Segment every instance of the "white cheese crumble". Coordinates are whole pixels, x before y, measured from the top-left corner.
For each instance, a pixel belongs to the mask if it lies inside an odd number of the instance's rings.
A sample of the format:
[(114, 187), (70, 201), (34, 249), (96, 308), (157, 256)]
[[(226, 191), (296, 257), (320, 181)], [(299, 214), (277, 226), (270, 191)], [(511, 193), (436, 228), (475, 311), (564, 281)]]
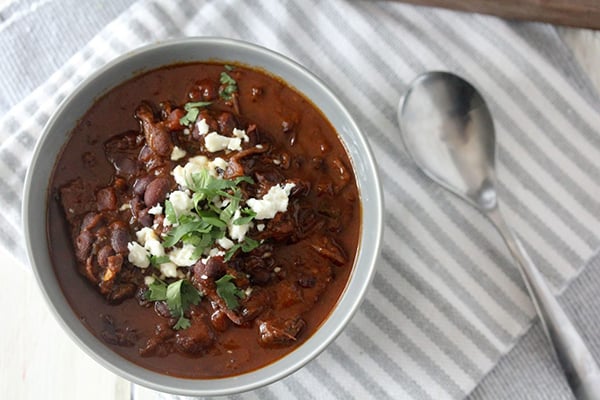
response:
[(278, 212), (283, 212), (287, 210), (289, 196), (291, 189), (295, 187), (295, 184), (291, 183), (286, 183), (283, 187), (280, 185), (275, 185), (270, 188), (268, 193), (264, 195), (262, 199), (248, 198), (247, 205), (258, 215), (254, 216), (256, 220), (269, 219), (273, 218)]
[(196, 122), (196, 126), (200, 135), (206, 135), (209, 131), (209, 127), (205, 119), (204, 118)]
[(144, 283), (148, 286), (155, 282), (155, 278), (152, 276), (145, 276), (144, 279)]
[(131, 209), (131, 205), (129, 203), (125, 203), (120, 206), (119, 211), (124, 211), (130, 209)]
[(241, 217), (240, 209), (238, 208), (231, 219), (228, 223), (228, 227), (229, 237), (233, 240), (237, 240), (238, 242), (242, 242), (251, 225), (251, 223), (239, 225), (232, 224), (234, 223), (232, 222)]
[(225, 170), (227, 167), (227, 161), (219, 157), (218, 157), (211, 161), (205, 156), (196, 156), (189, 159), (187, 163), (183, 166), (177, 165), (171, 173), (173, 175), (176, 182), (181, 188), (187, 189), (191, 184), (193, 174), (199, 173), (203, 170), (207, 170), (211, 176), (218, 176), (217, 169)]
[(160, 264), (159, 268), (161, 272), (161, 274), (165, 276), (166, 277), (174, 278), (178, 277), (178, 272), (177, 267), (174, 263), (170, 262)]
[(262, 232), (265, 228), (265, 224), (260, 223), (262, 224), (258, 224), (257, 223), (256, 228), (259, 232)]
[(182, 191), (173, 191), (169, 196), (169, 200), (172, 205), (176, 215), (178, 217), (189, 214), (194, 207), (193, 201), (188, 194)]
[(147, 268), (150, 264), (149, 255), (146, 249), (136, 242), (129, 242), (127, 246), (129, 251), (128, 257), (128, 261), (134, 265), (138, 267), (143, 269)]
[(170, 260), (177, 266), (187, 266), (185, 267), (193, 266), (197, 262), (199, 257), (193, 257), (193, 254), (196, 248), (192, 244), (186, 243), (180, 248), (175, 248), (170, 252), (168, 254)]
[(137, 243), (138, 242), (142, 245), (140, 246), (145, 246), (147, 240), (157, 240), (158, 238), (154, 230), (150, 228), (146, 227), (145, 227), (136, 232)]
[(182, 149), (175, 145), (170, 156), (170, 158), (172, 161), (176, 161), (182, 158), (187, 154), (185, 150)]
[(159, 204), (154, 205), (156, 206), (151, 207), (148, 211), (148, 213), (154, 215), (158, 215), (162, 214), (163, 210), (163, 207)]
[(226, 253), (223, 251), (217, 248), (211, 248), (209, 252), (209, 257), (221, 256), (225, 256)]
[(222, 237), (224, 238), (221, 238), (216, 241), (218, 245), (227, 250), (234, 246), (234, 242), (228, 238), (226, 237)]
[(281, 270), (281, 268), (279, 267), (275, 267), (273, 271), (276, 273), (279, 273)]
[(205, 136), (205, 145), (206, 149), (210, 152), (216, 152), (224, 150), (233, 150), (237, 151), (241, 150), (241, 138), (237, 137), (233, 137), (233, 138), (221, 135), (216, 132), (212, 132)]
[(223, 170), (223, 171), (227, 169), (228, 162), (223, 159), (219, 157), (217, 157), (213, 160), (208, 163), (209, 168), (209, 172), (216, 175), (216, 171), (218, 167), (220, 169)]
[(153, 239), (148, 239), (145, 244), (144, 247), (153, 256), (160, 257), (165, 255), (165, 253), (164, 249), (162, 245), (159, 240)]
[(234, 136), (234, 137), (242, 139), (245, 143), (249, 142), (249, 138), (246, 133), (245, 130), (239, 130), (241, 129), (234, 128), (232, 132)]

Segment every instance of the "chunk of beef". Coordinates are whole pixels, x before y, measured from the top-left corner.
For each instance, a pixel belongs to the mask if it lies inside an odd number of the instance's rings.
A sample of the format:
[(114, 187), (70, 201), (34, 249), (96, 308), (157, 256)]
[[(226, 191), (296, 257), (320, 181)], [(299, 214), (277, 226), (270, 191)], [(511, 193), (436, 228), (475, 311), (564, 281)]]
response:
[(306, 324), (303, 319), (298, 317), (290, 319), (275, 318), (259, 322), (259, 337), (261, 345), (268, 346), (276, 346), (287, 345), (296, 341), (298, 336)]
[(216, 337), (215, 333), (212, 328), (210, 323), (207, 322), (204, 316), (192, 317), (191, 326), (183, 330), (178, 331), (175, 336), (175, 346), (177, 350), (183, 353), (194, 354), (200, 353), (212, 347)]
[(175, 336), (175, 332), (171, 328), (167, 322), (160, 323), (155, 326), (155, 330), (153, 336), (148, 339), (143, 347), (139, 348), (139, 354), (144, 357), (155, 356), (166, 356), (169, 352), (169, 340)]
[(101, 189), (96, 193), (96, 197), (97, 207), (98, 211), (115, 211), (118, 207), (118, 201), (117, 196), (113, 187), (106, 187)]
[(193, 271), (195, 278), (200, 280), (211, 279), (216, 280), (225, 274), (226, 270), (226, 266), (224, 260), (222, 256), (215, 256), (209, 258), (206, 262), (201, 259), (193, 266)]
[(59, 188), (60, 200), (68, 222), (73, 225), (80, 215), (84, 214), (92, 210), (92, 206), (95, 210), (95, 201), (94, 192), (88, 183), (85, 183), (80, 177)]
[(337, 265), (342, 265), (347, 262), (348, 258), (345, 252), (341, 246), (333, 238), (329, 237), (323, 237), (317, 242), (311, 244), (311, 247), (320, 255), (330, 260)]
[(146, 142), (153, 152), (159, 156), (164, 157), (169, 157), (173, 149), (173, 143), (170, 135), (163, 123), (155, 121), (154, 115), (151, 108), (146, 104), (142, 104), (136, 109), (135, 114), (136, 117), (140, 122), (142, 130), (146, 139)]

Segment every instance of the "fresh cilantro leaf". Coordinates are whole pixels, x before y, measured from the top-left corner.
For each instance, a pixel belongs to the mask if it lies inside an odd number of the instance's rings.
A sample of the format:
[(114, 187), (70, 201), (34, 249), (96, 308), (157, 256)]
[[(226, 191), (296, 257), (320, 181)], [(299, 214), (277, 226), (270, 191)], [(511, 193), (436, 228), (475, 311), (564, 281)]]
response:
[(168, 221), (172, 224), (174, 224), (178, 222), (176, 213), (172, 204), (169, 200), (165, 200), (165, 215)]
[(184, 105), (184, 109), (187, 111), (188, 111), (195, 108), (197, 109), (198, 108), (206, 107), (212, 104), (210, 103), (212, 102), (205, 102), (199, 101), (201, 102), (189, 102)]
[(150, 258), (150, 263), (154, 266), (158, 266), (165, 263), (170, 262), (170, 258), (167, 256), (166, 255), (162, 256), (157, 256), (151, 255)]
[(239, 304), (238, 299), (241, 299), (245, 297), (245, 293), (241, 289), (237, 288), (233, 282), (230, 281), (234, 279), (233, 275), (227, 274), (222, 277), (219, 280), (215, 281), (217, 294), (224, 300), (228, 309), (233, 309), (237, 308)]
[(254, 184), (254, 180), (249, 176), (242, 176), (235, 178), (233, 181), (236, 186), (240, 184), (241, 182), (245, 182), (250, 184)]
[(224, 261), (228, 261), (231, 259), (238, 249), (240, 249), (242, 245), (241, 243), (237, 243), (229, 249), (226, 252), (224, 259)]
[(191, 325), (191, 323), (189, 319), (182, 315), (179, 318), (175, 325), (173, 327), (174, 330), (180, 330), (189, 328)]
[(251, 251), (257, 248), (260, 244), (260, 242), (256, 240), (249, 237), (246, 237), (242, 243), (242, 251), (246, 253)]
[(223, 221), (221, 220), (217, 214), (212, 211), (208, 210), (202, 210), (198, 212), (198, 214), (205, 223), (212, 225), (218, 228), (224, 228), (228, 225)]
[(196, 305), (201, 301), (201, 294), (188, 280), (182, 279), (169, 284), (166, 290), (166, 302), (173, 317), (178, 319), (177, 323), (172, 327), (176, 330), (181, 329), (185, 329), (190, 326), (190, 321), (186, 318), (184, 314), (191, 304)]
[(199, 114), (201, 107), (205, 107), (211, 104), (211, 102), (189, 102), (184, 105), (184, 109), (187, 111), (186, 115), (180, 118), (180, 124), (185, 126), (189, 126), (195, 122)]
[(181, 117), (179, 121), (181, 125), (190, 127), (188, 126), (192, 125), (195, 122), (199, 114), (199, 109), (197, 108), (192, 108), (182, 117)]
[(196, 231), (206, 231), (206, 224), (202, 221), (193, 221), (186, 223), (182, 223), (168, 232), (163, 243), (163, 247), (172, 247), (183, 238), (183, 236), (191, 232)]
[(238, 249), (241, 249), (245, 253), (250, 252), (260, 246), (261, 242), (258, 241), (249, 237), (245, 237), (244, 241), (240, 243), (237, 243), (228, 250), (226, 252), (224, 259), (224, 261), (229, 261), (235, 254)]
[(224, 67), (227, 71), (231, 71), (235, 69), (235, 67), (230, 65), (224, 65)]
[(235, 225), (242, 225), (250, 223), (254, 218), (258, 214), (249, 208), (245, 209), (241, 211), (247, 216), (236, 218), (232, 223)]
[(237, 92), (238, 90), (237, 82), (226, 72), (222, 72), (220, 76), (220, 81), (221, 85), (219, 89), (219, 93), (220, 97), (224, 100), (231, 100), (233, 94)]
[(166, 293), (167, 289), (167, 284), (159, 279), (155, 279), (152, 283), (148, 285), (148, 290), (145, 294), (145, 298), (150, 301), (163, 301), (167, 299)]
[(229, 222), (235, 213), (239, 205), (241, 198), (241, 191), (236, 187), (233, 191), (233, 195), (230, 199), (230, 203), (220, 213), (219, 218), (224, 221)]

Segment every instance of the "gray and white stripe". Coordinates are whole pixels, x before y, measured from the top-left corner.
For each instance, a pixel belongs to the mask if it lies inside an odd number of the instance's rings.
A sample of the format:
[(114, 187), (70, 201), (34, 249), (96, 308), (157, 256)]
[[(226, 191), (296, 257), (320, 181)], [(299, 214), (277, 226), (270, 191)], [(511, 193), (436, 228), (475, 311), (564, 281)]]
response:
[[(0, 218), (0, 243), (23, 258), (22, 240), (18, 239), (22, 181), (35, 138), (61, 99), (97, 67), (139, 45), (176, 36), (207, 35), (232, 37), (261, 44), (291, 57), (319, 75), (343, 100), (369, 139), (381, 171), (386, 204), (385, 231), (382, 253), (373, 285), (355, 318), (334, 344), (308, 366), (289, 377), (266, 388), (231, 398), (410, 398), (421, 399), (461, 398), (468, 394), (529, 326), (534, 313), (516, 269), (498, 236), (484, 218), (427, 180), (410, 162), (400, 143), (395, 109), (406, 84), (425, 69), (453, 70), (465, 76), (483, 91), (494, 112), (499, 142), (498, 170), (506, 215), (555, 289), (560, 291), (598, 247), (600, 231), (600, 185), (596, 179), (600, 170), (600, 119), (597, 105), (581, 93), (565, 71), (573, 71), (573, 66), (554, 63), (524, 34), (540, 25), (513, 25), (499, 19), (410, 6), (386, 1), (289, 1), (282, 2), (204, 1), (139, 1), (99, 33), (44, 84), (0, 119), (0, 197), (7, 208)], [(547, 42), (555, 40), (549, 27)], [(156, 392), (156, 398), (172, 398)]]

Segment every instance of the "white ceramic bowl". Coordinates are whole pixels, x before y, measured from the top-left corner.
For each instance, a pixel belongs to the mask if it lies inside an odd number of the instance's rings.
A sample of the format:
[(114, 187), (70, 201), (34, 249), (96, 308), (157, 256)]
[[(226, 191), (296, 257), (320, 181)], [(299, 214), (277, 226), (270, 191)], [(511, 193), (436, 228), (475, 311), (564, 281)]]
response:
[[(131, 52), (106, 65), (83, 83), (62, 103), (47, 124), (36, 146), (31, 164), (26, 176), (23, 207), (24, 225), (28, 255), (39, 285), (55, 315), (65, 330), (83, 350), (108, 369), (135, 383), (157, 390), (184, 395), (217, 395), (237, 393), (263, 386), (282, 378), (297, 370), (319, 354), (342, 331), (359, 306), (373, 275), (382, 233), (382, 195), (375, 164), (366, 139), (347, 110), (332, 92), (318, 78), (301, 66), (287, 58), (264, 48), (243, 42), (219, 38), (189, 38), (150, 45)], [(49, 257), (46, 223), (49, 181), (57, 156), (77, 122), (101, 95), (139, 73), (174, 63), (206, 61), (242, 62), (240, 63), (261, 68), (282, 79), (305, 95), (325, 114), (337, 131), (350, 156), (358, 184), (362, 206), (362, 228), (359, 249), (349, 281), (336, 307), (315, 334), (300, 347), (278, 361), (255, 371), (233, 377), (206, 380), (177, 378), (156, 373), (128, 361), (109, 349), (84, 326), (72, 310), (61, 290)]]

